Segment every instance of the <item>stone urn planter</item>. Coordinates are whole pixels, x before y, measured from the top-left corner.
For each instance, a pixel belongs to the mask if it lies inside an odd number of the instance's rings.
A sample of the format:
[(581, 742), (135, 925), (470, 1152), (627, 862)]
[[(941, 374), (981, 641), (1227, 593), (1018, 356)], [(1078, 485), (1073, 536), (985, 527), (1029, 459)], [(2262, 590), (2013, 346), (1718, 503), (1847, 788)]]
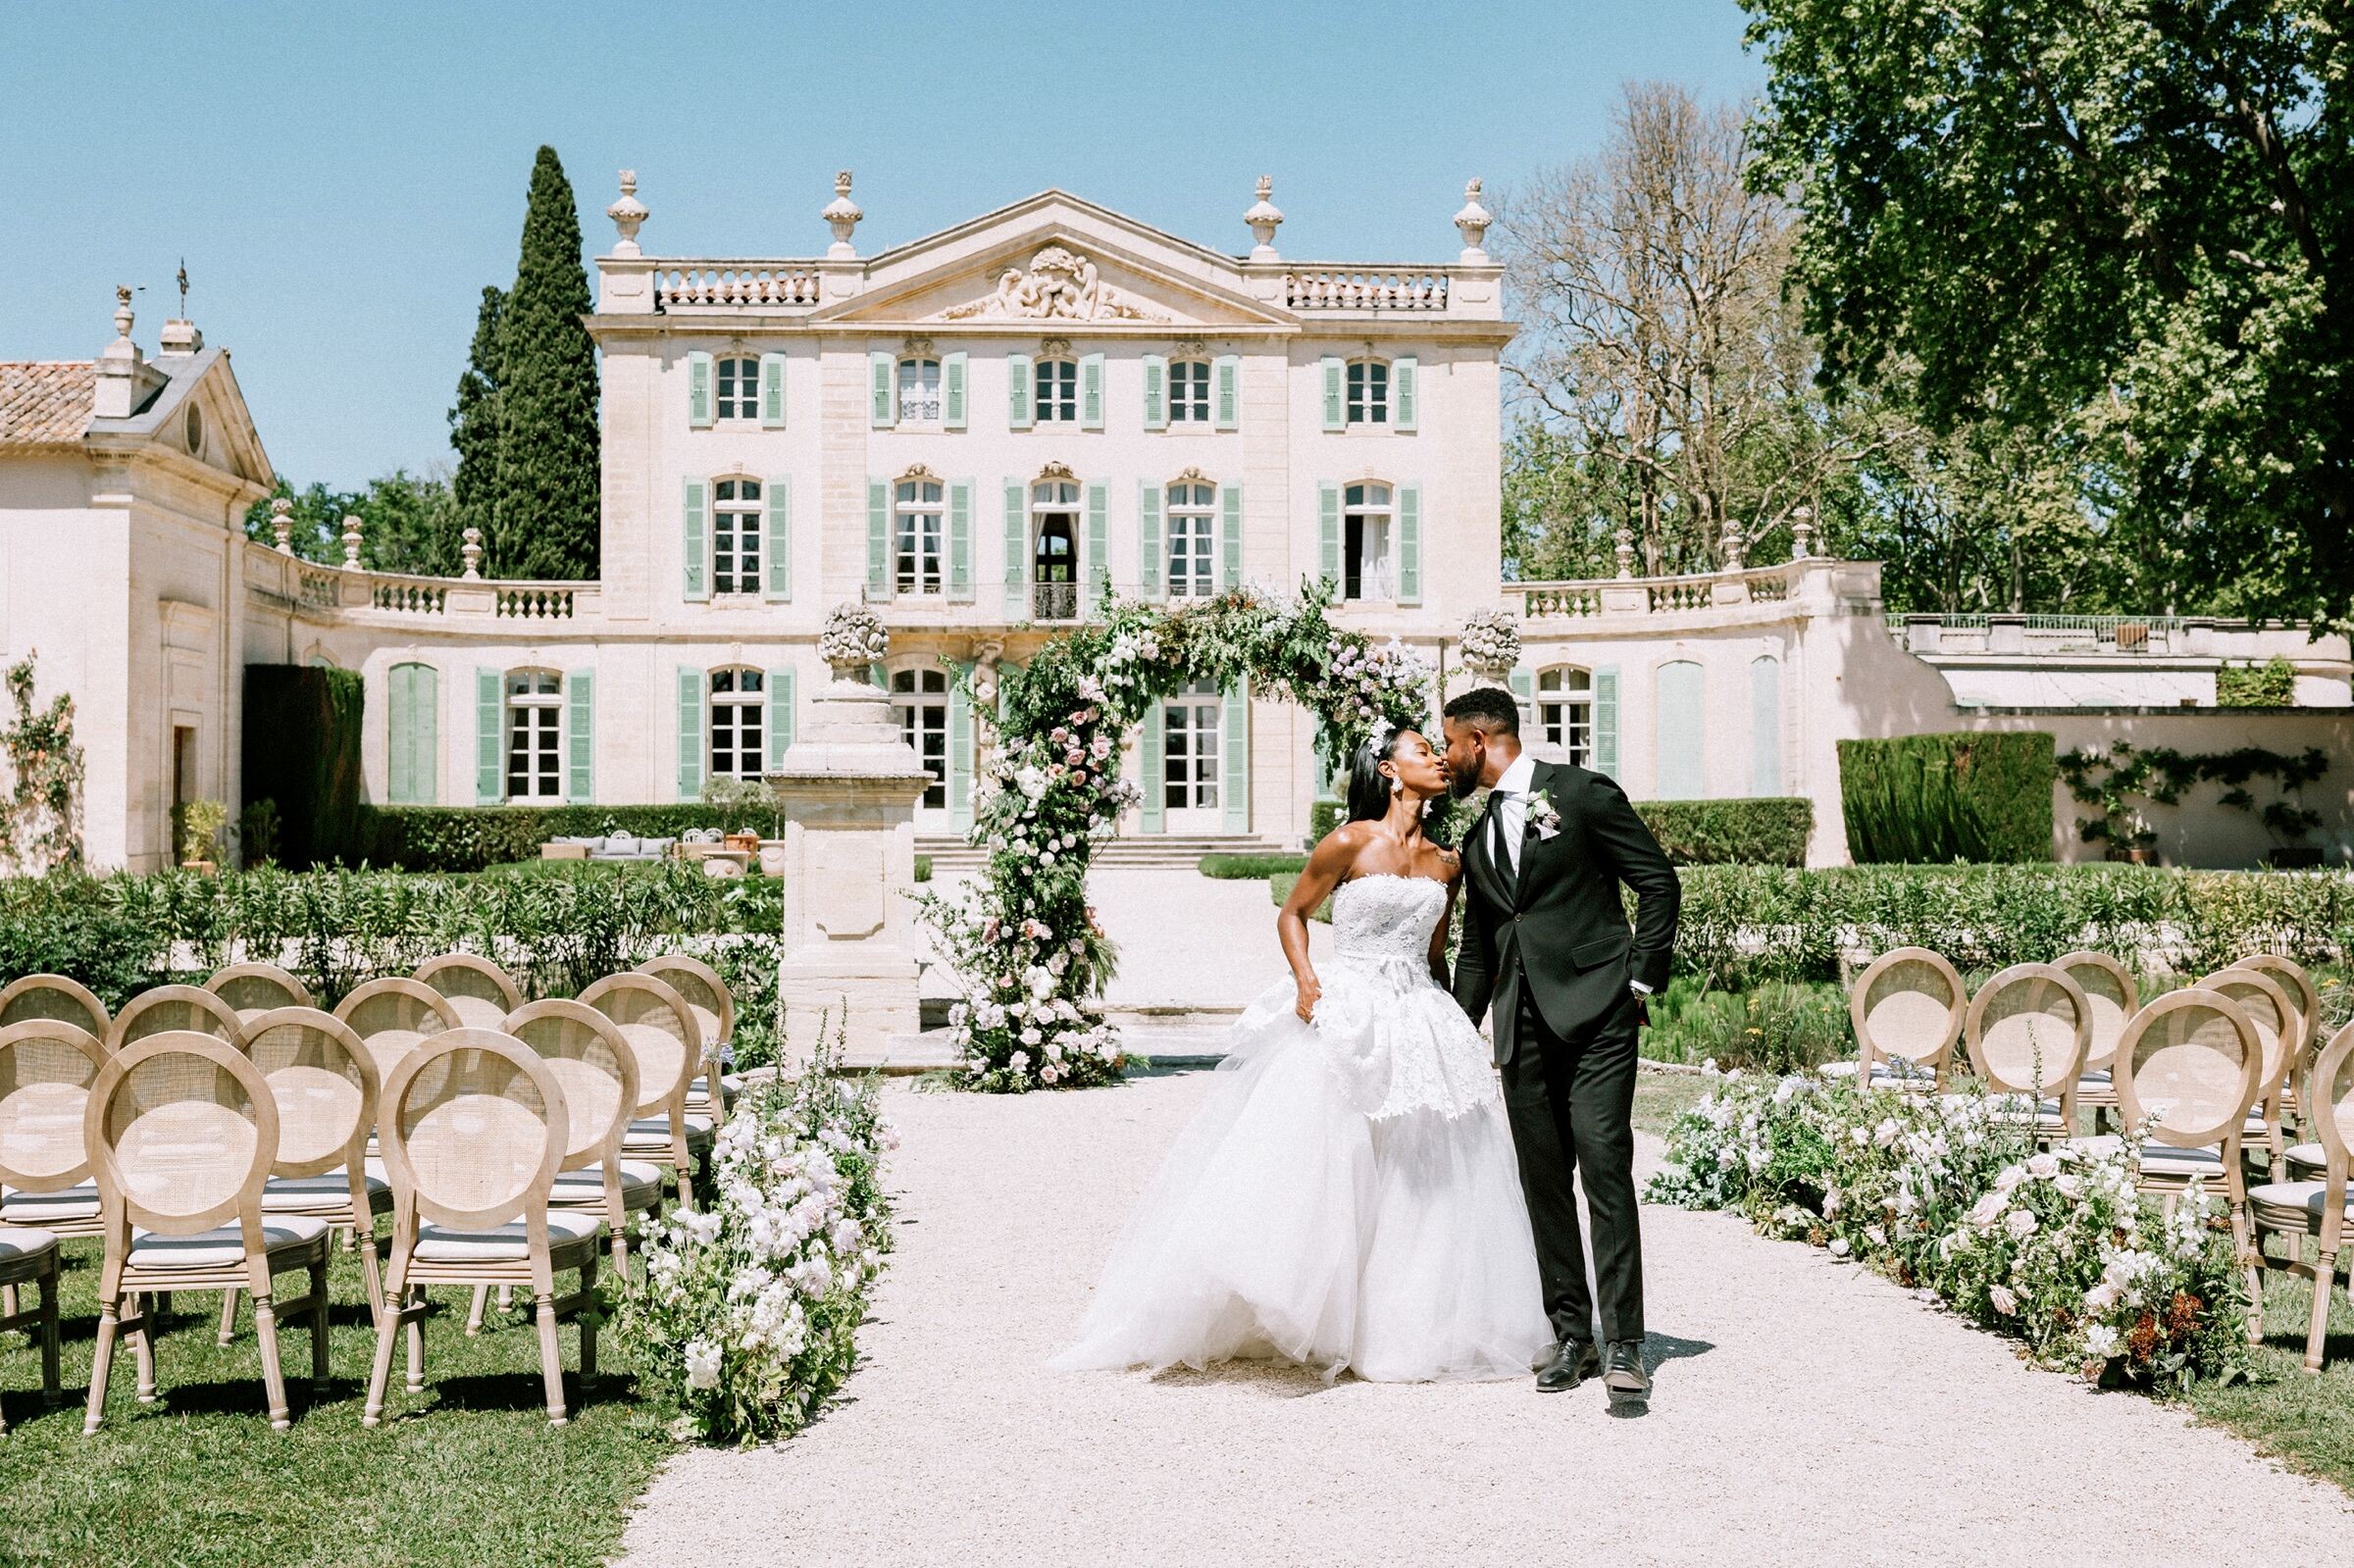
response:
[(771, 878), (781, 878), (785, 873), (787, 862), (787, 846), (783, 839), (759, 840), (757, 847), (757, 860), (761, 875)]

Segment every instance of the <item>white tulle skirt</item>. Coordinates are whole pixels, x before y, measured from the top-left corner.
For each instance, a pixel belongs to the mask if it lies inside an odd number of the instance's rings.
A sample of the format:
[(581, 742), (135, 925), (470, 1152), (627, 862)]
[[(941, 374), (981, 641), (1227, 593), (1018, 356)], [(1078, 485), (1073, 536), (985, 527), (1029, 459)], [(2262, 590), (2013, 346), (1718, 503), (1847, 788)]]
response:
[(1076, 1343), (1049, 1363), (1058, 1370), (1209, 1364), (1235, 1358), (1278, 1358), (1380, 1382), (1523, 1377), (1551, 1340), (1510, 1132), (1484, 1043), (1448, 996), (1428, 981), (1340, 967), (1327, 971), (1314, 1029), (1294, 1017), (1292, 986), (1273, 987), (1247, 1010), (1202, 1109), (1177, 1141), (1114, 1248)]

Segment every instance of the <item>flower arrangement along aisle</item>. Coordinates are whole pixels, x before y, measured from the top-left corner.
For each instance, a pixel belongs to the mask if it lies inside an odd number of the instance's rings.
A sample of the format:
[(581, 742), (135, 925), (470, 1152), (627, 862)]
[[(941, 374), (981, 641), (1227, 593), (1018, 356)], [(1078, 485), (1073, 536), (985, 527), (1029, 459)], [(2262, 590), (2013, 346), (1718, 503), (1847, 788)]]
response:
[(2170, 1216), (2134, 1189), (2140, 1138), (2095, 1151), (2070, 1146), (2037, 1153), (2025, 1129), (1998, 1122), (1983, 1092), (1937, 1096), (1858, 1090), (1849, 1081), (1713, 1074), (1712, 1091), (1669, 1130), (1668, 1164), (1651, 1183), (1650, 1198), (1693, 1208), (1739, 1210), (1763, 1232), (1819, 1244), (1935, 1296), (1979, 1324), (2021, 1337), (2034, 1359), (2102, 1381), (2141, 1384), (2179, 1392), (2195, 1381), (2245, 1376), (2248, 1295), (2226, 1203), (2192, 1187)]
[(956, 891), (924, 895), (920, 903), (965, 991), (949, 1016), (970, 1087), (1000, 1091), (1093, 1085), (1118, 1078), (1127, 1057), (1097, 1003), (1116, 956), (1087, 902), (1086, 873), (1094, 849), (1139, 796), (1119, 773), (1128, 735), (1153, 702), (1195, 681), (1253, 683), (1254, 694), (1281, 696), (1309, 708), (1322, 720), (1322, 754), (1336, 768), (1377, 720), (1423, 725), (1432, 707), (1429, 666), (1394, 640), (1383, 647), (1327, 622), (1330, 587), (1314, 582), (1296, 600), (1242, 589), (1177, 609), (1114, 600), (1092, 622), (1046, 645), (1024, 670), (1001, 676), (993, 792), (978, 805), (970, 841), (988, 851), (983, 872)]
[(616, 1327), (644, 1384), (680, 1406), (680, 1436), (745, 1443), (788, 1437), (801, 1429), (855, 1365), (854, 1337), (891, 1241), (889, 1203), (881, 1186), (882, 1161), (896, 1139), (882, 1117), (874, 1083), (849, 1086), (834, 1074), (842, 1037), (825, 1040), (822, 1025), (819, 1050), (797, 1079), (775, 1078), (747, 1087), (716, 1140), (712, 1163), (716, 1199), (703, 1209), (677, 1211), (652, 1227), (640, 1245), (643, 1275), (627, 1283)]

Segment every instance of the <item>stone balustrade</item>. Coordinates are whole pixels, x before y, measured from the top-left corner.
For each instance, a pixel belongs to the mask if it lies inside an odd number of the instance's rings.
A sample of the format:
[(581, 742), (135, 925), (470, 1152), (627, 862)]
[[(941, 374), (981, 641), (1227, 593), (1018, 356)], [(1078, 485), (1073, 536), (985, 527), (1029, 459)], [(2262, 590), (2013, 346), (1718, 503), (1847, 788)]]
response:
[[(1710, 612), (1738, 606), (1781, 604), (1803, 596), (1817, 598), (1826, 608), (1835, 602), (1844, 610), (1877, 599), (1877, 565), (1812, 557), (1738, 571), (1660, 577), (1505, 582), (1502, 586), (1507, 608), (1530, 623), (1580, 619), (1618, 619)], [(1810, 583), (1820, 583), (1819, 592), (1809, 594)]]
[(256, 544), (248, 546), (245, 571), (246, 586), (312, 619), (345, 619), (371, 625), (411, 625), (471, 620), (572, 621), (596, 617), (602, 593), (598, 582), (486, 581), (388, 573), (311, 562)]
[(821, 297), (821, 281), (816, 263), (801, 261), (701, 260), (690, 262), (655, 262), (652, 269), (655, 306), (659, 310), (693, 306), (801, 308), (817, 306)]
[(2292, 658), (2306, 656), (2307, 641), (2302, 631), (2220, 618), (2162, 615), (1952, 614), (1889, 614), (1887, 628), (1909, 651), (1925, 656), (2044, 658), (2059, 655), (2089, 655), (2132, 658), (2258, 660), (2280, 652)]
[(1316, 266), (1287, 270), (1283, 278), (1283, 304), (1291, 310), (1307, 312), (1391, 310), (1438, 313), (1448, 310), (1451, 278), (1447, 269)]

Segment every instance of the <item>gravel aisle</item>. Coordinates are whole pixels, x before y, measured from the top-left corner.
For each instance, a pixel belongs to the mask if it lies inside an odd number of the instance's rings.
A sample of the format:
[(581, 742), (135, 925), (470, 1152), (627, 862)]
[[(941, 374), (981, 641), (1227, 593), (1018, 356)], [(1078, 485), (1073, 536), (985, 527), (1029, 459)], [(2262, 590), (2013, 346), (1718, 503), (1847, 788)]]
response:
[(2345, 1561), (2354, 1510), (2336, 1490), (2281, 1473), (2232, 1439), (2138, 1397), (2099, 1394), (2019, 1364), (2002, 1341), (1938, 1316), (1895, 1288), (1800, 1245), (1761, 1240), (1731, 1218), (1645, 1209), (1657, 1395), (1648, 1418), (1612, 1421), (1599, 1388), (1545, 1398), (1525, 1384), (1380, 1388), (1260, 1367), (1212, 1373), (1047, 1375), (1039, 1365), (1073, 1326), (1125, 1211), (1201, 1094), (1202, 1073), (1155, 1077), (1119, 1089), (1007, 1099), (891, 1090), (903, 1226), (847, 1402), (781, 1450), (687, 1453), (657, 1481), (629, 1531), (630, 1561), (648, 1565), (1288, 1563), (1602, 1564), (2073, 1564), (2237, 1562), (2257, 1540), (2272, 1562)]

